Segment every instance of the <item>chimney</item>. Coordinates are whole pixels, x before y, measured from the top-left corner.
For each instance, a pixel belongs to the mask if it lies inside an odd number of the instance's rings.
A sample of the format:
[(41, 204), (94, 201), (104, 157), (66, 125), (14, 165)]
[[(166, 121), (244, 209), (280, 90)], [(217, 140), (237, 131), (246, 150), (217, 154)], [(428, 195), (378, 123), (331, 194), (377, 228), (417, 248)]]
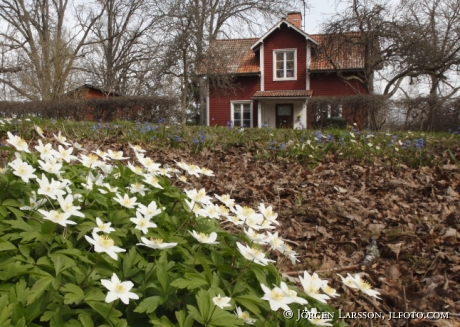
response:
[(287, 21), (291, 23), (293, 25), (300, 29), (302, 29), (302, 16), (300, 12), (289, 12), (287, 16)]

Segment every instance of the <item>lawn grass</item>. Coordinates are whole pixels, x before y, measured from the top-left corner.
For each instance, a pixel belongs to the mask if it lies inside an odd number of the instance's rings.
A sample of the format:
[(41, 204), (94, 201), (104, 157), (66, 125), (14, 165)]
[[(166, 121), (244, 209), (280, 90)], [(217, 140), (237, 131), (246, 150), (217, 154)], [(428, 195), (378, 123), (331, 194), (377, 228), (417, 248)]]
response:
[(172, 148), (184, 149), (196, 154), (205, 149), (209, 151), (225, 151), (232, 149), (242, 153), (250, 152), (255, 158), (289, 162), (296, 161), (302, 164), (313, 167), (330, 160), (350, 160), (357, 163), (366, 164), (377, 163), (387, 165), (394, 169), (402, 164), (413, 168), (443, 164), (447, 161), (457, 165), (460, 161), (460, 135), (456, 132), (437, 133), (401, 132), (357, 130), (351, 126), (345, 130), (331, 129), (321, 130), (301, 130), (262, 128), (247, 128), (243, 129), (218, 126), (214, 127), (170, 125), (159, 123), (138, 123), (127, 121), (116, 121), (109, 123), (80, 122), (68, 120), (46, 120), (31, 118), (26, 120), (6, 119), (0, 120), (0, 140), (5, 137), (8, 130), (29, 141), (38, 138), (33, 125), (40, 126), (50, 137), (59, 130), (71, 140), (81, 143), (93, 142), (97, 144), (106, 143), (135, 143), (153, 151), (166, 151)]

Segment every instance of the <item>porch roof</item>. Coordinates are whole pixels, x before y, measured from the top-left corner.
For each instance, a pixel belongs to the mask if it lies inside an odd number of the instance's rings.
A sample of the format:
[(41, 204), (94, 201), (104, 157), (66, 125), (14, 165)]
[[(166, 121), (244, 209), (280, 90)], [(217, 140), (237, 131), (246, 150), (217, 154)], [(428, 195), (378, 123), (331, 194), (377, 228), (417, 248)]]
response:
[(273, 91), (258, 91), (253, 95), (252, 99), (271, 98), (307, 98), (311, 97), (313, 91), (309, 90), (275, 90)]

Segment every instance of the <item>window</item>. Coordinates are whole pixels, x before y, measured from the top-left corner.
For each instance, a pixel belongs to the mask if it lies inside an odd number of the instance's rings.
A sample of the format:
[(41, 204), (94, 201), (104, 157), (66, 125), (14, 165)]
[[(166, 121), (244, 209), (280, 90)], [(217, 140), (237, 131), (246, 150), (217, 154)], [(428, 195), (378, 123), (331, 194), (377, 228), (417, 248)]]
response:
[(296, 80), (296, 50), (275, 50), (274, 53), (274, 80)]
[(233, 122), (233, 126), (236, 127), (252, 127), (252, 101), (247, 101), (245, 102), (232, 102), (231, 107), (231, 119)]

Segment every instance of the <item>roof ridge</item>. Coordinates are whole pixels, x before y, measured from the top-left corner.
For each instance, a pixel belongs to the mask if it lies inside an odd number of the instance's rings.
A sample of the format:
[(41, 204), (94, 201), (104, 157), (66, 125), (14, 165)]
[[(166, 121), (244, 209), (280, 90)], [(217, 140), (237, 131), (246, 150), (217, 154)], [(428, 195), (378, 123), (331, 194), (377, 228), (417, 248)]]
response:
[(234, 38), (220, 39), (216, 39), (216, 41), (224, 41), (239, 40), (250, 40), (259, 39), (259, 37), (255, 37), (251, 38)]

